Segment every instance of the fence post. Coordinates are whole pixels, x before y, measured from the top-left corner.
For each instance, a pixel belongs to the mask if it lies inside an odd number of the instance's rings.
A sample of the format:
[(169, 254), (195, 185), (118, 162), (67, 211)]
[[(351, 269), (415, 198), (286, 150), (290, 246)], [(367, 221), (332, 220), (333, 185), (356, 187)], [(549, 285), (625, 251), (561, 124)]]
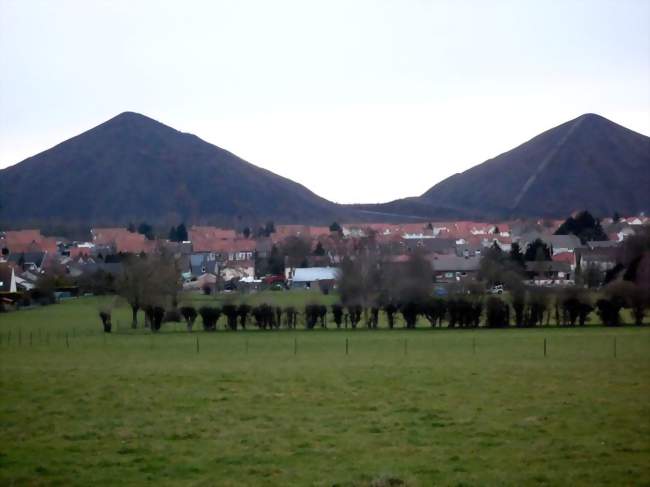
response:
[(472, 340), (472, 344), (473, 354), (475, 355), (476, 350), (475, 337), (473, 337)]
[(294, 355), (297, 355), (297, 339), (298, 338), (294, 337)]
[(198, 354), (200, 352), (199, 337), (197, 334), (196, 339), (196, 353)]
[(616, 337), (614, 337), (613, 342), (614, 359), (615, 358), (617, 358), (617, 341)]
[(544, 339), (543, 349), (544, 351), (544, 357), (548, 356), (547, 355), (547, 341), (545, 337)]
[(347, 337), (345, 340), (345, 354), (348, 355), (349, 353), (349, 340)]

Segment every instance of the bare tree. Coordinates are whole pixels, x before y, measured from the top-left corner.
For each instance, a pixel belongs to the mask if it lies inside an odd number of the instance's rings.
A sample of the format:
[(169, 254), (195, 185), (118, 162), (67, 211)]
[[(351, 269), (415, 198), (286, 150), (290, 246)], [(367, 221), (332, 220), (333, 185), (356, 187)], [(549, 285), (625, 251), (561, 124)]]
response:
[(141, 256), (130, 255), (123, 260), (123, 271), (117, 282), (116, 287), (119, 295), (123, 297), (131, 306), (132, 314), (132, 327), (137, 328), (137, 314), (139, 310), (148, 307), (163, 307), (169, 303), (175, 308), (179, 285), (179, 273), (175, 260), (167, 254), (162, 253), (157, 255)]

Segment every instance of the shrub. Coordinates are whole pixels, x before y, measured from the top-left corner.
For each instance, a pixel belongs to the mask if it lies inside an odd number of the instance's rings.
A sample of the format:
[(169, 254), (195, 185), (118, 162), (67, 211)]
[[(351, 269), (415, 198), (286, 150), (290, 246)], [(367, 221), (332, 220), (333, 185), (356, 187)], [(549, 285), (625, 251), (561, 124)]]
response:
[(623, 301), (617, 297), (613, 297), (608, 299), (604, 298), (599, 299), (596, 304), (599, 316), (602, 322), (606, 326), (620, 326), (620, 311), (623, 306)]
[(191, 306), (184, 306), (180, 308), (180, 312), (184, 319), (186, 323), (188, 331), (192, 332), (193, 325), (196, 319), (197, 315), (196, 309)]
[(240, 304), (237, 310), (239, 316), (240, 322), (242, 329), (246, 330), (247, 319), (249, 315), (251, 312), (252, 308), (250, 305), (244, 304)]
[(348, 309), (348, 314), (351, 325), (352, 328), (356, 328), (357, 325), (361, 319), (362, 309), (361, 305), (350, 305), (346, 308)]
[(105, 334), (106, 333), (111, 333), (112, 328), (111, 317), (111, 312), (107, 310), (103, 310), (99, 312), (100, 319), (101, 319)]
[(406, 328), (415, 328), (418, 317), (420, 313), (420, 306), (417, 302), (413, 301), (408, 301), (401, 304), (400, 311), (404, 319), (406, 324)]
[(394, 328), (395, 316), (398, 310), (398, 308), (394, 303), (390, 302), (383, 306), (383, 309), (386, 315), (389, 328), (391, 329)]
[(343, 308), (341, 304), (336, 303), (331, 306), (331, 308), (333, 319), (338, 329), (339, 327), (340, 329), (343, 319)]
[(278, 329), (281, 325), (282, 321), (281, 322), (283, 310), (282, 309), (280, 306), (276, 306), (278, 307), (275, 307), (275, 325)]
[(222, 306), (222, 313), (226, 316), (227, 322), (227, 328), (233, 331), (237, 331), (238, 306), (229, 303)]
[(442, 327), (442, 322), (446, 313), (446, 304), (444, 300), (440, 298), (432, 298), (422, 306), (422, 312), (430, 323), (433, 328), (437, 323)]
[(203, 327), (205, 331), (216, 331), (217, 323), (219, 319), (222, 311), (218, 308), (205, 306), (199, 309), (199, 313), (202, 319), (203, 323)]
[(292, 306), (288, 306), (286, 307), (285, 307), (284, 311), (286, 322), (288, 328), (294, 328), (296, 327), (297, 319), (297, 313), (296, 309)]
[(157, 332), (160, 330), (165, 314), (165, 310), (160, 306), (154, 306), (150, 305), (145, 307), (145, 316), (148, 323), (151, 328), (152, 332)]
[(178, 309), (173, 309), (166, 311), (163, 320), (163, 322), (180, 322), (182, 321), (182, 317)]
[(370, 309), (370, 315), (368, 323), (368, 327), (373, 329), (377, 329), (378, 325), (379, 317), (379, 308), (373, 305)]
[(315, 304), (309, 304), (305, 306), (305, 327), (308, 329), (313, 329), (317, 322), (319, 317), (320, 310), (319, 305)]
[(492, 328), (500, 328), (509, 326), (509, 306), (499, 298), (492, 296), (486, 300), (486, 326)]

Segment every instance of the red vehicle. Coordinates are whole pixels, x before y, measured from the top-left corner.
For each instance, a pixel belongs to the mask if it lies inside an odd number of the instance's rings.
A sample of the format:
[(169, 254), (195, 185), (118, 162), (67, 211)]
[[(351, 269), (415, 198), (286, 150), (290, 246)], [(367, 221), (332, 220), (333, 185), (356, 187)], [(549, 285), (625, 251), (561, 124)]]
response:
[(283, 275), (266, 275), (262, 280), (263, 283), (268, 285), (270, 286), (274, 284), (278, 284), (285, 285), (285, 276)]

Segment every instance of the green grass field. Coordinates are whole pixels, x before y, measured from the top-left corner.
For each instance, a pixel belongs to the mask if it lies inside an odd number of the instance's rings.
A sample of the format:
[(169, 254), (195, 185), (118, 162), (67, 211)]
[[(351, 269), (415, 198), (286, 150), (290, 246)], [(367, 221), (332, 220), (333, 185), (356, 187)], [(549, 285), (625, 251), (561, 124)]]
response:
[[(104, 337), (97, 314), (98, 298), (84, 298), (49, 307), (0, 315), (0, 485), (104, 485), (127, 484), (383, 486), (404, 485), (650, 485), (650, 328), (610, 329), (594, 326), (578, 329), (553, 328), (494, 330), (341, 330), (187, 333), (182, 325), (165, 324), (160, 335), (128, 329), (129, 309), (119, 308), (113, 318), (122, 323), (119, 331)], [(280, 293), (285, 300), (334, 299), (315, 295)]]

